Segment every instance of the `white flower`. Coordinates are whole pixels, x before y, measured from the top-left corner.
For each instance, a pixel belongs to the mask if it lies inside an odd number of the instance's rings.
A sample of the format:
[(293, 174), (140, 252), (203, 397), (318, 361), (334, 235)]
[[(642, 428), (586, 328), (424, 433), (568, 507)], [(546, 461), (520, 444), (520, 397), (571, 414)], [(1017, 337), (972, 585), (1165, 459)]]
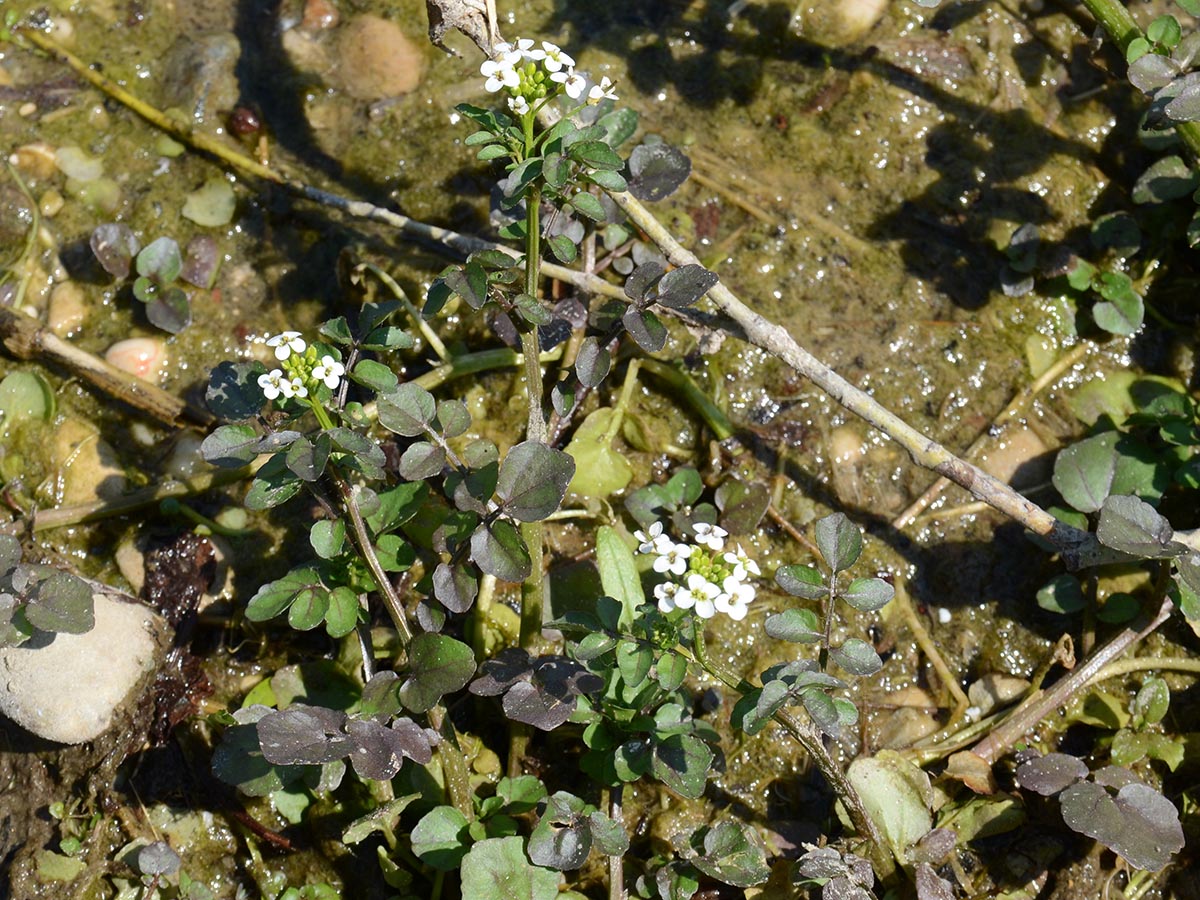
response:
[(282, 369), (275, 369), (270, 372), (259, 376), (257, 382), (268, 401), (276, 400), (285, 390), (284, 385), (290, 383), (284, 381)]
[(672, 582), (667, 582), (657, 585), (654, 589), (654, 596), (658, 603), (658, 607), (662, 613), (667, 613), (673, 611), (676, 607), (676, 597), (680, 589), (679, 584)]
[(514, 97), (510, 96), (507, 100), (507, 104), (510, 111), (519, 116), (525, 116), (531, 111), (527, 99), (523, 96), (519, 95)]
[(686, 609), (694, 608), (696, 614), (706, 619), (712, 618), (716, 613), (715, 599), (721, 590), (698, 573), (693, 573), (688, 576), (686, 587), (677, 591), (672, 599), (677, 608)]
[(748, 611), (748, 604), (754, 599), (756, 591), (753, 586), (745, 583), (735, 576), (728, 576), (723, 583), (723, 591), (713, 600), (716, 610), (725, 613), (735, 620), (739, 621), (745, 618)]
[(587, 96), (587, 101), (590, 106), (598, 103), (605, 99), (618, 100), (613, 84), (607, 76), (603, 76), (599, 84), (593, 85), (589, 90)]
[(289, 382), (284, 382), (284, 396), (287, 397), (307, 398), (308, 394), (308, 390), (299, 377), (293, 377)]
[[(580, 75), (576, 73), (572, 69), (567, 71), (565, 78), (561, 79), (565, 93), (573, 100), (578, 100), (582, 95), (586, 87), (586, 80)], [(559, 81), (558, 76), (563, 74), (562, 71), (553, 73), (550, 80)]]
[(307, 346), (300, 333), (296, 331), (286, 331), (265, 340), (266, 345), (273, 348), (275, 357), (281, 361), (285, 360), (293, 353), (300, 354), (304, 352)]
[(542, 41), (544, 65), (545, 69), (553, 74), (564, 68), (569, 69), (575, 65), (575, 60), (556, 45), (550, 42)]
[(515, 63), (521, 60), (520, 54), (512, 51), (504, 53), (499, 59), (490, 59), (483, 62), (480, 68), (480, 73), (486, 77), (485, 88), (489, 93), (496, 93), (505, 87), (516, 88), (520, 83), (520, 78), (515, 68)]
[(324, 382), (327, 387), (332, 390), (337, 388), (341, 378), (345, 373), (344, 365), (329, 355), (324, 355), (319, 365), (314, 368), (312, 372), (313, 377)]
[[(695, 548), (690, 545), (681, 543), (677, 544), (672, 542), (667, 546), (656, 541), (655, 552), (660, 554), (653, 564), (654, 571), (661, 573), (670, 573), (677, 576), (684, 574), (688, 566), (687, 560), (691, 555)], [(657, 540), (665, 540), (661, 538)]]
[(656, 521), (650, 525), (646, 531), (636, 530), (633, 535), (639, 542), (638, 552), (645, 554), (656, 552), (656, 544), (662, 536), (663, 528), (662, 523)]
[(715, 552), (720, 552), (724, 546), (724, 538), (729, 534), (723, 528), (705, 523), (697, 523), (693, 527), (697, 543)]
[(534, 40), (526, 38), (517, 40), (516, 50), (523, 58), (536, 61), (544, 59), (546, 55), (545, 50), (534, 49)]
[(734, 574), (743, 579), (747, 573), (756, 577), (761, 576), (761, 571), (757, 563), (747, 555), (739, 543), (734, 551), (725, 552), (723, 556), (724, 560), (734, 566)]

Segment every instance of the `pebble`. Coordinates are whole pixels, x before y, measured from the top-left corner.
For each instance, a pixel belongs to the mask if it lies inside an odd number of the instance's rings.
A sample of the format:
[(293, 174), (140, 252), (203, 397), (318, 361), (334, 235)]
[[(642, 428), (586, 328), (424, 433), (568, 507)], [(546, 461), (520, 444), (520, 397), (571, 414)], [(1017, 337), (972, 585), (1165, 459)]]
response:
[(58, 148), (55, 154), (55, 161), (58, 168), (69, 178), (81, 182), (93, 181), (101, 177), (104, 171), (103, 160), (92, 156), (77, 146), (69, 145)]
[(40, 738), (64, 744), (77, 744), (95, 739), (112, 725), (114, 715), (146, 675), (156, 667), (160, 648), (158, 637), (166, 632), (164, 620), (140, 604), (123, 602), (106, 593), (94, 594), (95, 627), (84, 635), (38, 633), (22, 646), (0, 649), (0, 713)]
[(64, 199), (60, 192), (54, 189), (49, 189), (40, 196), (39, 201), (39, 208), (41, 215), (45, 218), (52, 218), (58, 214), (62, 209), (65, 203)]
[(43, 142), (36, 142), (18, 147), (9, 157), (10, 163), (21, 172), (35, 180), (46, 180), (53, 175), (57, 167), (55, 147)]
[(60, 424), (55, 437), (53, 452), (57, 468), (54, 491), (57, 502), (62, 505), (75, 505), (93, 502), (98, 499), (114, 499), (124, 493), (127, 487), (126, 479), (112, 447), (99, 436), (99, 432), (91, 424), (75, 418), (67, 418)]
[(79, 334), (86, 316), (87, 306), (82, 289), (74, 282), (68, 281), (57, 284), (52, 290), (49, 299), (47, 314), (47, 324), (51, 331), (59, 337), (69, 337)]
[(356, 17), (339, 31), (337, 46), (337, 69), (333, 76), (345, 92), (357, 99), (371, 102), (411, 92), (419, 85), (424, 72), (425, 58), (419, 46), (409, 39), (397, 24), (377, 16), (366, 14)]
[(112, 365), (139, 378), (157, 383), (163, 375), (167, 357), (166, 347), (163, 341), (154, 337), (141, 337), (122, 340), (109, 347), (105, 354), (105, 360)]
[(336, 6), (329, 0), (305, 0), (300, 27), (305, 30), (312, 31), (317, 31), (336, 27), (340, 20), (340, 14)]
[(183, 109), (198, 122), (219, 121), (218, 116), (231, 110), (238, 102), (240, 91), (235, 71), (241, 49), (239, 40), (230, 31), (180, 37), (167, 52), (162, 91), (162, 105)]

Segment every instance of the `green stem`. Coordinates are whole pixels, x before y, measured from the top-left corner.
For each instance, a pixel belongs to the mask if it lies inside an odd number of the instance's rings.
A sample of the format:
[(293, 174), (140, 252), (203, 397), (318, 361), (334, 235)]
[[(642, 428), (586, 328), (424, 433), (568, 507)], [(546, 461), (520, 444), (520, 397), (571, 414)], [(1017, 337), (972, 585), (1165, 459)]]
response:
[[(626, 893), (624, 883), (623, 855), (617, 854), (608, 857), (609, 900), (626, 900)], [(622, 804), (623, 785), (619, 784), (609, 790), (608, 815), (613, 822), (624, 827), (624, 820)]]
[(646, 357), (640, 361), (645, 370), (666, 383), (680, 395), (681, 399), (693, 408), (701, 417), (719, 440), (725, 440), (734, 434), (734, 426), (722, 410), (677, 366)]
[[(545, 537), (541, 520), (521, 523), (521, 535), (529, 553), (531, 570), (521, 587), (520, 631), (519, 646), (532, 651), (541, 640), (544, 604), (543, 542)], [(543, 380), (539, 357), (538, 329), (534, 324), (521, 334), (527, 398), (527, 417), (526, 440), (545, 444), (547, 428), (542, 406)], [(532, 297), (537, 298), (540, 276), (540, 215), (541, 187), (535, 182), (529, 186), (526, 197), (525, 292)], [(519, 773), (531, 734), (530, 727), (510, 722), (508, 772), (511, 777)], [(535, 150), (534, 126), (536, 117), (531, 112), (522, 118), (525, 141), (524, 156), (529, 157)]]
[[(1126, 6), (1118, 0), (1083, 0), (1083, 4), (1089, 11), (1124, 55), (1133, 41), (1145, 36)], [(1180, 122), (1175, 124), (1176, 131), (1193, 156), (1200, 159), (1200, 122)]]
[[(895, 859), (865, 807), (858, 793), (838, 764), (829, 754), (824, 745), (821, 734), (814, 726), (793, 716), (786, 709), (781, 709), (772, 716), (809, 754), (844, 806), (851, 821), (859, 835), (867, 841), (870, 858), (881, 881), (890, 882), (895, 872)], [(708, 656), (702, 621), (696, 619), (694, 631), (694, 658), (704, 670), (738, 693), (744, 694), (757, 689), (747, 681), (736, 676), (711, 660)]]

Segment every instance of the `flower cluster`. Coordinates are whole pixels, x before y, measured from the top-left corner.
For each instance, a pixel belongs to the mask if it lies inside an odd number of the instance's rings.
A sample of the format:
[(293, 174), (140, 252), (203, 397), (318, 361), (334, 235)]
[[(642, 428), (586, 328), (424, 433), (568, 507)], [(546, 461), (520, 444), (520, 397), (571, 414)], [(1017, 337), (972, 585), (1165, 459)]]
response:
[(645, 531), (635, 531), (639, 553), (655, 555), (653, 565), (654, 571), (673, 577), (655, 588), (654, 595), (660, 609), (664, 614), (676, 609), (694, 610), (696, 615), (707, 619), (722, 611), (736, 621), (746, 617), (749, 603), (755, 598), (756, 588), (748, 582), (750, 577), (762, 575), (759, 567), (738, 544), (734, 550), (725, 550), (726, 531), (718, 526), (700, 523), (693, 526), (694, 543), (676, 542), (663, 533), (663, 523), (655, 522)]
[[(544, 40), (538, 49), (532, 39), (522, 38), (514, 44), (498, 43), (493, 48), (493, 57), (482, 64), (480, 70), (485, 79), (485, 89), (491, 93), (506, 91), (509, 110), (521, 117), (531, 113), (538, 102), (557, 95), (561, 91), (573, 100), (579, 100), (587, 87), (587, 80), (574, 70), (575, 60), (555, 44)], [(594, 104), (606, 99), (617, 99), (612, 82), (605, 76), (599, 84), (593, 85), (587, 92), (587, 103)]]
[(320, 382), (331, 390), (336, 389), (345, 373), (345, 366), (331, 355), (323, 353), (318, 360), (318, 348), (308, 346), (299, 331), (286, 331), (265, 340), (265, 345), (273, 349), (275, 357), (282, 366), (258, 377), (258, 384), (268, 400), (299, 398), (304, 399), (308, 397), (310, 389), (315, 389)]

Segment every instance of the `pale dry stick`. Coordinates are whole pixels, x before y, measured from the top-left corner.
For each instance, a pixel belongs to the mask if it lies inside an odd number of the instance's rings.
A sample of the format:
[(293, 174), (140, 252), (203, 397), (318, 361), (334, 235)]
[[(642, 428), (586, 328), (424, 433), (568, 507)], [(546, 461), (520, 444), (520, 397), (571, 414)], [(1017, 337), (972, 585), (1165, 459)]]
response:
[(735, 191), (693, 167), (689, 175), (689, 179), (715, 192), (729, 202), (770, 227), (779, 227), (781, 223), (778, 217), (771, 214)]
[[(1058, 359), (1040, 376), (1016, 394), (1007, 406), (961, 455), (962, 459), (970, 459), (978, 453), (990, 438), (992, 429), (1004, 425), (1021, 411), (1040, 393), (1055, 382), (1084, 359), (1092, 348), (1091, 343), (1084, 341)], [(898, 530), (908, 526), (935, 501), (950, 483), (949, 479), (942, 477), (937, 480), (892, 522), (892, 526)]]
[(1095, 650), (1086, 660), (1052, 686), (1034, 694), (970, 750), (990, 765), (994, 763), (1042, 721), (1062, 708), (1069, 699), (1088, 686), (1118, 657), (1151, 634), (1170, 617), (1175, 604), (1166, 596), (1155, 615), (1144, 625), (1126, 627), (1109, 641)]
[(52, 363), (85, 380), (106, 393), (170, 427), (179, 427), (183, 418), (201, 425), (213, 422), (212, 416), (151, 383), (113, 366), (104, 360), (63, 340), (41, 325), (39, 321), (14, 309), (0, 307), (0, 341), (8, 352), (17, 359)]
[(955, 706), (950, 719), (951, 724), (961, 718), (970, 705), (970, 701), (942, 656), (935, 643), (914, 609), (903, 578), (896, 577), (894, 587), (894, 601), (902, 617), (908, 625), (919, 647), (930, 661), (942, 682), (953, 698)]
[[(1109, 561), (1112, 555), (1098, 544), (1094, 536), (1059, 521), (995, 477), (955, 456), (939, 443), (920, 433), (869, 395), (855, 387), (799, 345), (787, 330), (750, 309), (723, 283), (718, 283), (708, 293), (709, 298), (745, 332), (749, 342), (778, 358), (825, 390), (833, 399), (901, 445), (917, 465), (943, 475), (1054, 545), (1070, 567), (1077, 568)], [(613, 200), (676, 266), (699, 265), (698, 258), (678, 242), (650, 211), (628, 192), (609, 192)]]

